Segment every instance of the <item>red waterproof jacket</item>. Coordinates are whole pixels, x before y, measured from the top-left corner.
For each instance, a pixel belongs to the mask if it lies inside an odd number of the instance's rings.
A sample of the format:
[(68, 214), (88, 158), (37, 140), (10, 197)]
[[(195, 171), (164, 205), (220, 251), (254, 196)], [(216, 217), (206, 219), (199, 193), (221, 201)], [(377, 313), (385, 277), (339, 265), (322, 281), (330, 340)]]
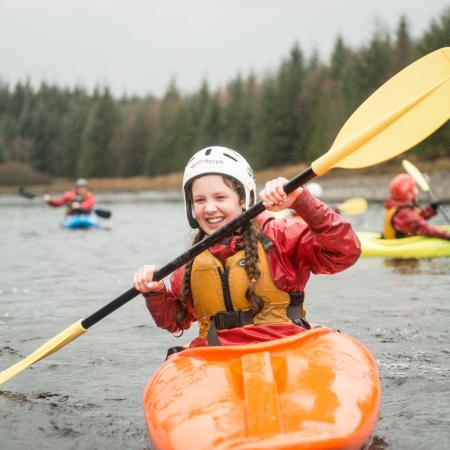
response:
[[(258, 225), (274, 245), (266, 251), (271, 275), (277, 287), (288, 292), (303, 291), (311, 273), (318, 274), (331, 274), (339, 272), (353, 265), (361, 254), (360, 243), (350, 224), (305, 189), (291, 207), (304, 218), (304, 222), (288, 219), (277, 220), (268, 212), (260, 214), (256, 219)], [(167, 289), (160, 293), (152, 293), (144, 294), (147, 306), (157, 326), (173, 333), (181, 331), (174, 319), (182, 284), (184, 268), (180, 268), (171, 276), (171, 290)], [(242, 344), (252, 342), (259, 342), (293, 334), (303, 330), (293, 324), (273, 324), (253, 326), (228, 330), (220, 330), (218, 334), (222, 345)], [(236, 246), (241, 236), (235, 236), (209, 248), (212, 254), (223, 261), (237, 251)], [(183, 324), (183, 329), (187, 329), (196, 318), (194, 309), (191, 301), (189, 313)], [(207, 345), (206, 339), (196, 338), (190, 346)]]
[(431, 204), (421, 208), (411, 202), (407, 202), (396, 200), (389, 198), (385, 203), (385, 209), (398, 208), (397, 212), (394, 215), (391, 222), (395, 230), (407, 236), (413, 236), (418, 235), (431, 236), (446, 239), (450, 239), (450, 232), (441, 230), (426, 221), (428, 219), (436, 215), (437, 213), (434, 207)]
[[(82, 197), (77, 196), (76, 190), (72, 190), (64, 192), (64, 194), (58, 197), (52, 199), (48, 202), (52, 207), (58, 207), (66, 204), (69, 208), (67, 214), (74, 214), (82, 212), (85, 213), (90, 213), (95, 205), (95, 195), (89, 191)], [(79, 209), (71, 211), (70, 208), (71, 204), (76, 201), (80, 203)]]

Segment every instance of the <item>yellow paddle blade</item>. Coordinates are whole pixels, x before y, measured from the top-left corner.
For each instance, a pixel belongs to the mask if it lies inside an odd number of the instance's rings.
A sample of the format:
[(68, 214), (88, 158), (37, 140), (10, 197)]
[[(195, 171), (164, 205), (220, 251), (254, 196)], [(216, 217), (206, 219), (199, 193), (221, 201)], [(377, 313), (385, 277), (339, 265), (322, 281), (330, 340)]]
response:
[(366, 210), (368, 206), (367, 200), (363, 198), (358, 197), (354, 197), (347, 200), (337, 205), (339, 210), (349, 215), (356, 215), (363, 214)]
[(28, 356), (0, 373), (0, 385), (12, 378), (36, 362), (58, 350), (85, 332), (86, 330), (81, 324), (81, 320), (80, 320), (64, 330), (40, 347)]
[(367, 167), (389, 159), (398, 155), (415, 145), (427, 137), (450, 118), (450, 48), (446, 47), (432, 52), (408, 66), (389, 80), (376, 91), (351, 115), (338, 134), (330, 150), (311, 164), (315, 175), (322, 175), (334, 167), (349, 168)]
[(405, 170), (416, 182), (419, 186), (423, 192), (428, 192), (430, 189), (429, 185), (422, 173), (421, 173), (417, 167), (407, 160), (402, 160), (402, 165)]

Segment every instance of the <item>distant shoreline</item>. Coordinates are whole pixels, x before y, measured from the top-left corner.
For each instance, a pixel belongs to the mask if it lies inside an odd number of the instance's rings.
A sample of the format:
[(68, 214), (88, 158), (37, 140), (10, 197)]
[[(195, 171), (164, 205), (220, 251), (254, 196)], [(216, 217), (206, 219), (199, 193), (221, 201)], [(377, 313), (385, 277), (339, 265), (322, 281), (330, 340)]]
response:
[[(395, 174), (403, 171), (401, 167), (401, 159), (397, 158), (386, 163), (363, 169), (334, 169), (316, 180), (322, 187), (324, 192), (323, 199), (329, 201), (339, 201), (352, 197), (363, 197), (370, 201), (382, 201), (387, 198), (389, 182)], [(90, 186), (93, 192), (98, 193), (140, 192), (147, 191), (181, 191), (182, 173), (174, 173), (155, 177), (105, 178), (94, 178), (89, 180)], [(445, 202), (450, 202), (450, 158), (444, 158), (428, 162), (424, 161), (417, 162), (413, 158), (409, 158), (423, 173), (427, 173), (430, 179), (429, 183), (434, 194), (441, 200)], [(304, 170), (307, 166), (299, 164), (256, 172), (256, 178), (258, 186), (262, 186), (267, 180), (280, 176), (289, 179)], [(73, 181), (64, 179), (54, 179), (51, 184), (31, 186), (27, 187), (35, 193), (57, 193), (71, 188)], [(0, 186), (0, 194), (16, 194), (18, 186)], [(421, 200), (426, 201), (426, 194), (422, 193)]]

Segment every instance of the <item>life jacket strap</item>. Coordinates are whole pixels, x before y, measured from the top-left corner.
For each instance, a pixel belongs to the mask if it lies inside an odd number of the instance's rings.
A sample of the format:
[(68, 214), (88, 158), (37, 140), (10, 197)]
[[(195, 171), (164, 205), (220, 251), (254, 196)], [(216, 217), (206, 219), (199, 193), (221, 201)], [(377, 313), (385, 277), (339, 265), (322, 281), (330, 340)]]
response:
[(290, 300), (289, 305), (287, 309), (287, 315), (292, 322), (298, 326), (308, 330), (312, 328), (305, 318), (303, 314), (303, 306), (305, 295), (304, 290), (299, 292), (289, 292)]
[(217, 329), (230, 329), (238, 327), (242, 327), (253, 323), (253, 317), (249, 311), (225, 311), (217, 313), (211, 319)]
[(227, 329), (231, 329), (244, 326), (249, 325), (254, 323), (253, 317), (249, 311), (223, 311), (218, 313), (211, 317), (211, 323), (208, 331), (207, 338), (209, 346), (220, 346), (220, 342), (218, 338), (217, 330)]
[(166, 360), (172, 355), (176, 353), (178, 353), (182, 351), (187, 349), (189, 347), (177, 346), (173, 346), (175, 347), (170, 347), (167, 351), (166, 358), (165, 358)]
[[(222, 311), (211, 317), (211, 323), (208, 331), (207, 338), (209, 346), (220, 346), (217, 330), (230, 329), (246, 326), (254, 323), (253, 317), (249, 311)], [(287, 309), (287, 315), (294, 324), (307, 330), (311, 329), (311, 326), (303, 316), (303, 312), (304, 292), (290, 292), (290, 303)]]

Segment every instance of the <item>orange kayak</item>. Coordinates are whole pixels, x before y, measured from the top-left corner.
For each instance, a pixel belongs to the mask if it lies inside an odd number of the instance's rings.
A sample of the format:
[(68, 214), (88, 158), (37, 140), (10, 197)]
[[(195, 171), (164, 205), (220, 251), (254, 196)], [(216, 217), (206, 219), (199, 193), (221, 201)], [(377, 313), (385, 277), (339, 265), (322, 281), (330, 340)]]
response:
[(156, 450), (175, 450), (237, 449), (241, 450), (304, 449), (361, 449), (369, 442), (378, 418), (381, 390), (375, 361), (369, 351), (355, 339), (321, 326), (303, 333), (273, 341), (243, 346), (206, 347), (190, 348), (171, 356), (151, 378), (144, 392), (144, 405), (150, 439)]

